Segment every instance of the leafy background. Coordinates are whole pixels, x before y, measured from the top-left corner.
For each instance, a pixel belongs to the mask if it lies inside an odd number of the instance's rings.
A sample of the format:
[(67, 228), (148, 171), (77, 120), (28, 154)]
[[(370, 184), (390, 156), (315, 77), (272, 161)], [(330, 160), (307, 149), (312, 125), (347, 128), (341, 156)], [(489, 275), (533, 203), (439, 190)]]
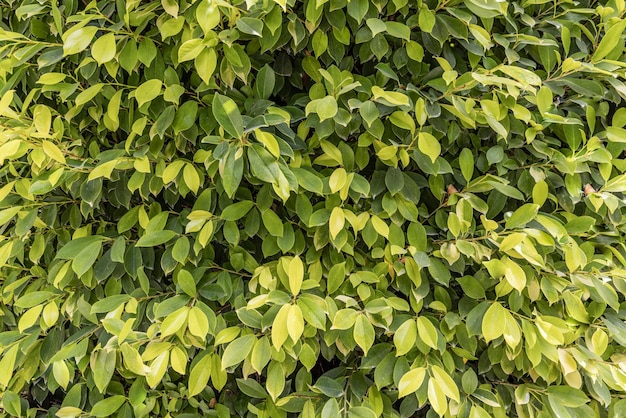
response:
[(625, 208), (626, 91), (624, 54), (625, 1), (369, 0), (62, 1), (0, 1), (0, 400), (4, 413), (13, 416), (132, 416), (387, 417), (434, 416), (486, 417), (622, 417), (626, 409)]

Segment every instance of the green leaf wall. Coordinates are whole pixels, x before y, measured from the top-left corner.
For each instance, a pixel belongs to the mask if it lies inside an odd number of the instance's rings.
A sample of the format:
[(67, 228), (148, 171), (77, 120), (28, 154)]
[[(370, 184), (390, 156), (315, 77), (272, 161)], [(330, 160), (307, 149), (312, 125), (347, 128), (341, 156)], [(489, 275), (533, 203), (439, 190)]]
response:
[(0, 415), (36, 417), (375, 417), (623, 417), (626, 410), (626, 165), (625, 0), (592, 1), (404, 0), (164, 0), (160, 1), (4, 0), (0, 7)]

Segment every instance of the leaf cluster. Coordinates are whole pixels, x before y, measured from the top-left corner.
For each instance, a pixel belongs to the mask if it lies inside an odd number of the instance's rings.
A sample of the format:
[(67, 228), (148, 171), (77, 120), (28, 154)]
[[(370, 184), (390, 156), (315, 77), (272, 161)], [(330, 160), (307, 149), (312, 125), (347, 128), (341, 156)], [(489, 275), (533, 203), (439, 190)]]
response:
[(626, 166), (625, 1), (518, 0), (253, 0), (43, 1), (23, 0), (0, 3), (0, 413), (10, 416), (49, 417), (243, 416), (290, 417), (620, 417), (626, 409)]

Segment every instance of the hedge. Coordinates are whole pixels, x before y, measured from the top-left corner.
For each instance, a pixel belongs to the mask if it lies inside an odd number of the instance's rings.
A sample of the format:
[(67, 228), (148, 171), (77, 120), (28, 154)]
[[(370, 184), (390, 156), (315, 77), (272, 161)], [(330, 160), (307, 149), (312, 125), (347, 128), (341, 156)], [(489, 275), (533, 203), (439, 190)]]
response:
[(623, 417), (626, 410), (626, 168), (625, 1), (519, 0), (257, 0), (65, 1), (23, 0), (0, 3), (0, 405), (6, 416), (106, 417), (420, 417)]

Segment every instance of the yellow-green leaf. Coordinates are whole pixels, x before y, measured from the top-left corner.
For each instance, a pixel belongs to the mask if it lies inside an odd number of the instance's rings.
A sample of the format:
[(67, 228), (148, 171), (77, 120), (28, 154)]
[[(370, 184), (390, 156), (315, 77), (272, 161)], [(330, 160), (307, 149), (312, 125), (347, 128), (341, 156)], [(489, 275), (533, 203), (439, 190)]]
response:
[(289, 335), (288, 326), (288, 316), (290, 312), (290, 305), (286, 304), (281, 307), (276, 316), (274, 320), (272, 325), (271, 336), (273, 345), (276, 350), (280, 350), (280, 349), (287, 339)]
[(195, 306), (189, 310), (188, 321), (188, 328), (190, 333), (204, 340), (209, 332), (209, 324), (208, 319), (206, 315), (201, 309)]
[(434, 163), (441, 153), (441, 147), (439, 141), (432, 134), (425, 132), (419, 132), (418, 139), (418, 146), (419, 150), (430, 158), (433, 163)]
[(85, 26), (75, 30), (71, 30), (65, 33), (63, 37), (63, 55), (66, 56), (76, 54), (86, 49), (97, 32), (99, 27), (93, 26)]
[(345, 222), (345, 216), (342, 208), (336, 206), (332, 211), (329, 220), (329, 230), (331, 238), (336, 238), (339, 233), (343, 230)]
[(166, 337), (174, 334), (183, 329), (188, 318), (189, 308), (185, 306), (173, 312), (166, 317), (161, 325), (161, 336)]
[(211, 375), (211, 355), (207, 353), (195, 364), (191, 370), (189, 377), (188, 390), (188, 396), (194, 396), (198, 394), (203, 391), (206, 387), (208, 383), (209, 379)]
[(355, 341), (363, 350), (366, 356), (373, 343), (375, 339), (375, 332), (373, 327), (370, 321), (365, 314), (359, 314), (356, 319), (353, 332), (353, 336)]
[(503, 335), (505, 329), (504, 325), (506, 320), (506, 317), (504, 309), (500, 303), (494, 302), (486, 311), (482, 321), (482, 330), (483, 336), (487, 342), (494, 340)]
[(113, 32), (110, 32), (100, 37), (92, 44), (91, 53), (93, 57), (99, 65), (101, 65), (112, 60), (115, 56), (116, 50), (115, 36)]
[(304, 321), (302, 312), (300, 306), (293, 304), (295, 305), (290, 305), (289, 309), (287, 326), (289, 335), (294, 342), (298, 341), (304, 330)]
[(420, 339), (427, 345), (433, 349), (437, 349), (438, 334), (436, 329), (432, 322), (425, 317), (421, 316), (417, 318), (417, 328)]
[(426, 369), (423, 367), (419, 367), (409, 371), (402, 376), (398, 384), (398, 397), (400, 398), (417, 391), (422, 384), (426, 375)]
[(302, 284), (304, 277), (304, 266), (302, 261), (300, 257), (297, 255), (292, 258), (289, 264), (289, 272), (288, 270), (289, 278), (289, 283), (290, 289), (293, 295), (296, 296), (299, 294)]
[(62, 152), (56, 145), (49, 141), (45, 140), (41, 142), (44, 153), (54, 160), (62, 164), (66, 164), (66, 160)]
[(257, 340), (257, 338), (252, 334), (248, 334), (240, 337), (230, 343), (226, 348), (222, 356), (221, 363), (222, 368), (226, 369), (237, 365), (245, 359), (251, 352)]

